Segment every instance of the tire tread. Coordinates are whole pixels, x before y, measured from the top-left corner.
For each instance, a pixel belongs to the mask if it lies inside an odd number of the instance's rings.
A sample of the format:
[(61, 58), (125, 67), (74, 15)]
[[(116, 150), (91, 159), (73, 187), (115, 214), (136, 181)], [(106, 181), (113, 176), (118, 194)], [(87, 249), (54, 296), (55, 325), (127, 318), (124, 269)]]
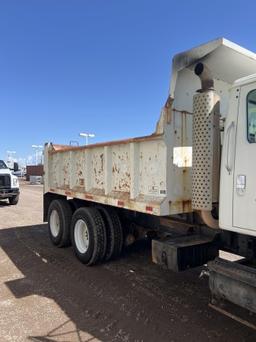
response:
[[(89, 266), (93, 265), (103, 260), (106, 252), (107, 242), (106, 231), (104, 222), (102, 217), (100, 213), (96, 208), (90, 207), (81, 207), (74, 212), (72, 219), (72, 237), (73, 243), (75, 250), (77, 256), (80, 261)], [(77, 218), (84, 218), (84, 220), (88, 222), (91, 227), (92, 231), (94, 244), (92, 254), (87, 261), (88, 256), (83, 256), (77, 249), (75, 244), (74, 233), (74, 229)]]
[(123, 248), (124, 240), (124, 232), (118, 215), (115, 209), (105, 206), (101, 206), (100, 209), (106, 215), (109, 227), (106, 228), (110, 230), (110, 232), (108, 235), (109, 238), (108, 243), (111, 247), (107, 248), (107, 250), (111, 251), (110, 255), (107, 255), (106, 261), (108, 259), (118, 257), (121, 253)]

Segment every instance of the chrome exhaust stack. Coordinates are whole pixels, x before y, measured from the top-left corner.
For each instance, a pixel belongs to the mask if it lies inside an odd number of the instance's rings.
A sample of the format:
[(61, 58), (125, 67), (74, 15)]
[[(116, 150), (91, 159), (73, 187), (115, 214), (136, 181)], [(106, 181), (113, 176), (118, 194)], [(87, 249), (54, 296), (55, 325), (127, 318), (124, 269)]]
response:
[(200, 217), (206, 225), (212, 228), (219, 228), (218, 220), (212, 216), (213, 204), (218, 202), (219, 194), (219, 180), (220, 158), (220, 152), (219, 107), (220, 99), (214, 88), (214, 82), (210, 70), (202, 63), (198, 63), (195, 67), (194, 73), (201, 79), (201, 89), (193, 96), (193, 157), (192, 161), (193, 165), (192, 180), (192, 208), (200, 213)]

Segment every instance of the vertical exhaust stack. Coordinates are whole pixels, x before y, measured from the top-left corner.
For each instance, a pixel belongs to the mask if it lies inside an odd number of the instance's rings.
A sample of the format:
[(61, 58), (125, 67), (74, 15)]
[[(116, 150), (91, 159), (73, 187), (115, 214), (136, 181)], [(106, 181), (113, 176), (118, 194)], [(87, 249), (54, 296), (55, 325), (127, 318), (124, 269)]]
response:
[(193, 209), (199, 211), (202, 219), (206, 225), (212, 228), (219, 228), (218, 221), (212, 215), (213, 203), (218, 202), (219, 194), (219, 179), (220, 157), (219, 107), (220, 98), (214, 89), (214, 82), (210, 70), (202, 63), (198, 63), (195, 67), (194, 73), (201, 79), (201, 88), (193, 98), (193, 162), (192, 185), (192, 205)]

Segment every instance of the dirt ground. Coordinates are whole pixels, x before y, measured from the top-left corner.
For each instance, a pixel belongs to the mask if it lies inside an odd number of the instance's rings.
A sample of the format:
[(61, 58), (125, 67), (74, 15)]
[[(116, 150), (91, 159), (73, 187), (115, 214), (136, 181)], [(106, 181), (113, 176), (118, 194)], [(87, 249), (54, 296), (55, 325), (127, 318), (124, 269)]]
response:
[(16, 206), (0, 205), (0, 341), (72, 341), (158, 341), (244, 341), (248, 342), (256, 340), (256, 335), (254, 331), (208, 308), (209, 292), (206, 279), (199, 279), (200, 269), (192, 270), (177, 274), (163, 269), (151, 263), (150, 246), (144, 243), (137, 244), (125, 252), (121, 259), (90, 268), (84, 266), (74, 257), (72, 248), (58, 249), (52, 246), (47, 236), (47, 225), (42, 223), (42, 186), (22, 185), (20, 203)]

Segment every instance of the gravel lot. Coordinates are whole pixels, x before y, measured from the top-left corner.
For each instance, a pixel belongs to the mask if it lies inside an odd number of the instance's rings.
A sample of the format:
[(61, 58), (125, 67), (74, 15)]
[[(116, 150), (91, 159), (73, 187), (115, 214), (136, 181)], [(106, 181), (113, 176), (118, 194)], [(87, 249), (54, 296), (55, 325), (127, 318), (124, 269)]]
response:
[(48, 238), (46, 225), (42, 221), (42, 187), (23, 184), (21, 188), (21, 199), (17, 206), (0, 205), (0, 341), (99, 341), (233, 341), (256, 341), (255, 332), (219, 314), (208, 307), (209, 293), (206, 279), (199, 279), (200, 268), (177, 274), (163, 270), (151, 262), (149, 246), (143, 243), (135, 245), (126, 252), (121, 259), (95, 267), (88, 268), (75, 259), (72, 248), (58, 249), (52, 246)]

